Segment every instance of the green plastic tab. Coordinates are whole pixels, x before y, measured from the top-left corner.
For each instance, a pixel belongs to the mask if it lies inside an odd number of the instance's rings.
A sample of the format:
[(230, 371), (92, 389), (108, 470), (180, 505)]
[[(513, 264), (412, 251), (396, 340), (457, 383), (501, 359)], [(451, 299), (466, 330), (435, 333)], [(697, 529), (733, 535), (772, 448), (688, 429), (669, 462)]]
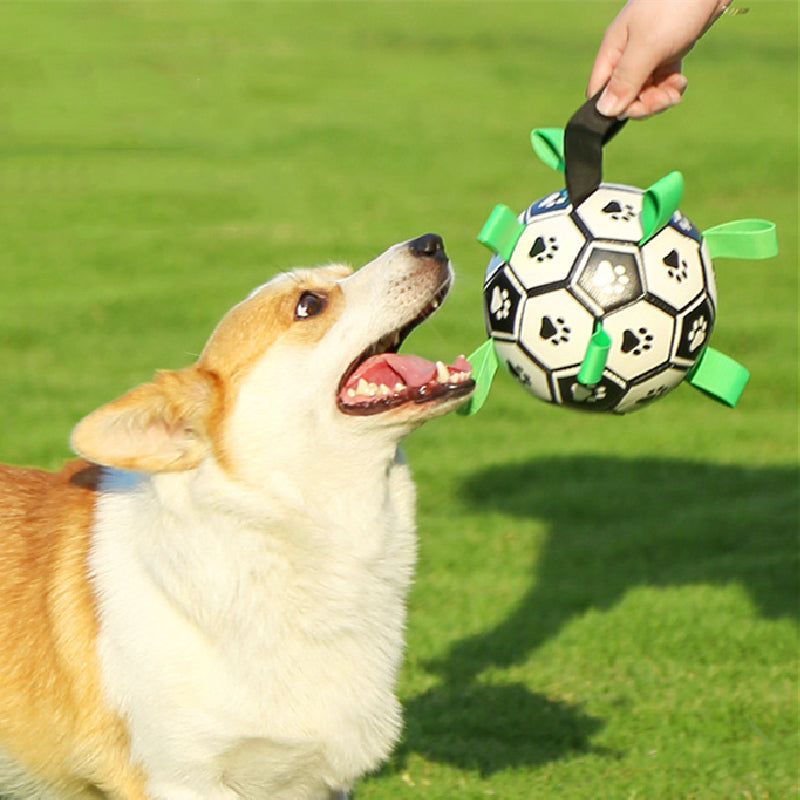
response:
[(773, 222), (761, 219), (741, 219), (715, 226), (703, 232), (703, 236), (707, 243), (711, 258), (726, 257), (745, 259), (763, 259), (775, 256), (778, 252), (777, 228)]
[(485, 245), (501, 256), (504, 260), (508, 261), (525, 227), (518, 219), (516, 214), (507, 206), (500, 204), (495, 207), (486, 221), (477, 238), (480, 243)]
[(472, 367), (472, 377), (476, 385), (470, 400), (458, 409), (459, 414), (467, 416), (473, 415), (479, 411), (486, 401), (499, 363), (492, 339), (488, 339), (474, 352), (467, 359)]
[(642, 245), (665, 226), (680, 204), (683, 192), (683, 177), (679, 171), (673, 171), (650, 186), (643, 194), (640, 219), (642, 230), (642, 238), (638, 244)]
[(707, 394), (731, 407), (735, 406), (750, 376), (749, 371), (744, 367), (729, 357), (710, 347), (706, 347), (692, 369), (687, 376), (689, 383)]
[(539, 128), (531, 131), (531, 143), (535, 153), (543, 163), (556, 170), (564, 171), (565, 167), (564, 154), (564, 130), (560, 128)]
[(602, 328), (602, 324), (598, 322), (595, 327), (595, 331), (591, 337), (577, 378), (578, 383), (585, 386), (593, 386), (599, 382), (606, 364), (611, 343), (611, 339), (607, 332)]

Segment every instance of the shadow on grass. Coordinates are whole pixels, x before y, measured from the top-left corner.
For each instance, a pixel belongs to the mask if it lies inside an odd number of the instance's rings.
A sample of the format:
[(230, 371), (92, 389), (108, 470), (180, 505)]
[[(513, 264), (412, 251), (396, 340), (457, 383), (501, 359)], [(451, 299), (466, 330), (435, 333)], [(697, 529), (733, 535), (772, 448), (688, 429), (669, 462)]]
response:
[(493, 685), (448, 681), (404, 703), (405, 730), (403, 740), (392, 757), (388, 769), (396, 771), (404, 765), (410, 753), (422, 753), (429, 759), (488, 775), (502, 769), (543, 764), (574, 753), (609, 752), (591, 744), (590, 738), (604, 726), (602, 720), (585, 714), (579, 706), (545, 697), (518, 683)]
[(442, 684), (406, 703), (407, 730), (398, 758), (417, 751), (432, 759), (489, 773), (503, 768), (551, 761), (576, 752), (595, 752), (590, 740), (604, 722), (586, 715), (579, 707), (552, 701), (519, 685), (492, 686), (474, 681), (485, 669), (523, 663), (533, 651), (558, 633), (568, 621), (590, 609), (609, 609), (635, 586), (670, 586), (737, 583), (747, 590), (756, 609), (766, 618), (798, 617), (798, 471), (792, 467), (749, 467), (662, 460), (630, 460), (602, 457), (564, 457), (493, 467), (470, 477), (462, 487), (463, 503), (476, 512), (501, 511), (520, 518), (533, 517), (547, 521), (550, 533), (538, 560), (530, 589), (510, 615), (493, 629), (455, 643), (442, 658), (425, 666), (443, 679)]

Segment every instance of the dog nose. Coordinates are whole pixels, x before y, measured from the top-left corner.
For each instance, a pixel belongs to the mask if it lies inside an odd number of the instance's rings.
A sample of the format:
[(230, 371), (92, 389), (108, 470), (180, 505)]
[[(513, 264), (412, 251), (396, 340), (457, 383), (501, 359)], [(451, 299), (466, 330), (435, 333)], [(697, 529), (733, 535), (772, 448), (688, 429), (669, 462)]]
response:
[(417, 257), (427, 257), (442, 261), (448, 260), (444, 247), (443, 239), (437, 234), (429, 233), (414, 239), (409, 242), (409, 248), (412, 254)]

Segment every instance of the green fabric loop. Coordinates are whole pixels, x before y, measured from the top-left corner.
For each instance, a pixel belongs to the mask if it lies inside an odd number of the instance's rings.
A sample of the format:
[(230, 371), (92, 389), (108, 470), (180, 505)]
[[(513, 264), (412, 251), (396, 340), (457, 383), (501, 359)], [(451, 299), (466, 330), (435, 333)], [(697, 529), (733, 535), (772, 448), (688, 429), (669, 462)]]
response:
[(597, 323), (593, 334), (590, 338), (586, 353), (577, 377), (577, 382), (585, 386), (593, 386), (599, 382), (606, 364), (611, 343), (611, 339), (607, 332), (603, 329), (601, 323)]
[(471, 416), (478, 412), (484, 404), (487, 398), (499, 363), (492, 338), (488, 339), (474, 352), (467, 359), (472, 367), (472, 378), (476, 383), (475, 389), (469, 401), (460, 406), (457, 413), (466, 416)]
[(679, 171), (673, 171), (650, 186), (643, 194), (640, 220), (643, 234), (639, 244), (642, 245), (665, 226), (677, 209), (682, 197), (683, 189), (683, 177)]
[(543, 163), (556, 170), (564, 171), (565, 167), (564, 154), (564, 130), (560, 128), (539, 128), (531, 131), (531, 143), (535, 153)]
[(707, 394), (731, 407), (735, 406), (750, 376), (749, 371), (729, 357), (710, 347), (706, 347), (701, 355), (687, 376), (689, 383)]
[(726, 257), (745, 259), (763, 259), (775, 256), (778, 252), (777, 228), (773, 222), (761, 219), (741, 219), (718, 225), (703, 232), (703, 236), (707, 243), (711, 258)]
[(523, 223), (519, 222), (517, 215), (507, 206), (500, 204), (494, 208), (477, 237), (478, 241), (491, 249), (499, 255), (507, 262), (510, 258), (517, 243), (525, 227)]

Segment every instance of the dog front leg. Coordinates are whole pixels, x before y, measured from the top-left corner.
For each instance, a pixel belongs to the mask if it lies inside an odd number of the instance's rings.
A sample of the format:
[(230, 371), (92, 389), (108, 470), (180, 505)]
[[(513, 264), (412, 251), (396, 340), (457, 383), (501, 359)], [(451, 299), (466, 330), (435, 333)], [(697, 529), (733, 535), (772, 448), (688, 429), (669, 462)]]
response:
[(347, 791), (332, 791), (322, 777), (327, 771), (327, 765), (321, 747), (305, 743), (282, 742), (258, 738), (244, 739), (223, 754), (220, 760), (223, 784), (234, 791), (241, 800), (327, 800), (347, 800)]

